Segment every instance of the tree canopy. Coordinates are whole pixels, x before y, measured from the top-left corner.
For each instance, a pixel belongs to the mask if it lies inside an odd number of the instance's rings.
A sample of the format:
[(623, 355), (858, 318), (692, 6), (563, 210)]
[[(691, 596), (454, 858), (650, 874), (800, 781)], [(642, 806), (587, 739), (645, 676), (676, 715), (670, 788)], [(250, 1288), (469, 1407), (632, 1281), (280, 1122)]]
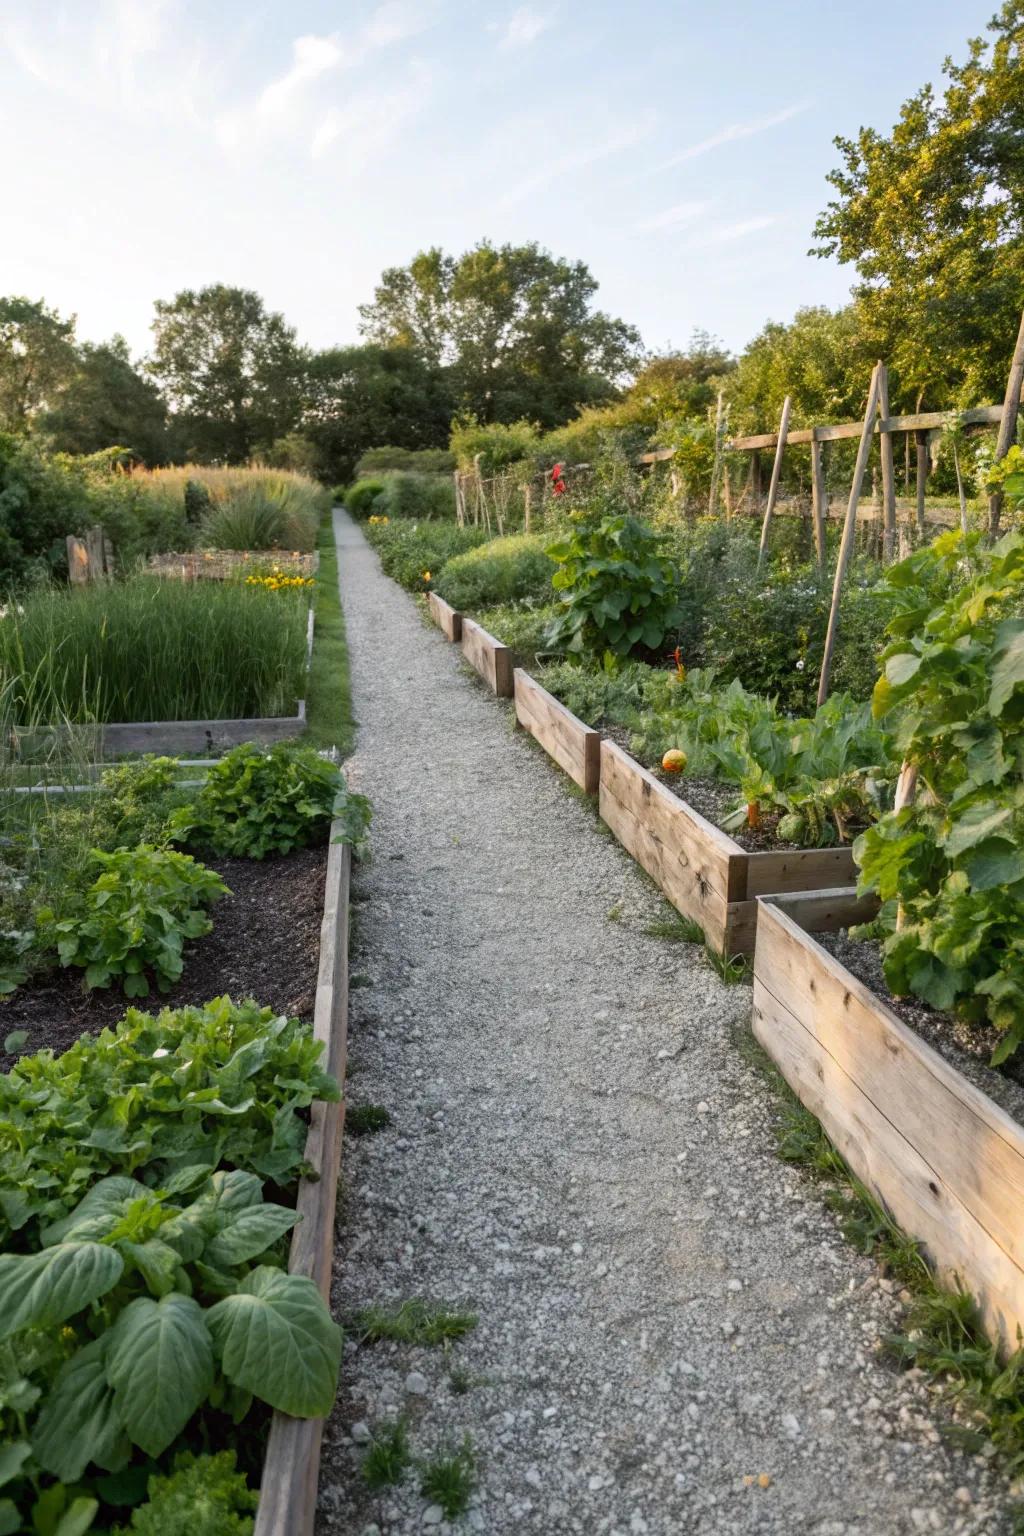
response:
[(116, 335), (108, 344), (83, 343), (78, 349), (72, 368), (51, 409), (42, 414), (39, 425), (41, 433), (55, 450), (87, 456), (117, 444), (128, 448), (148, 465), (166, 462), (171, 453), (167, 406), (157, 386), (134, 367), (125, 338)]
[(456, 259), (436, 247), (418, 254), (409, 265), (385, 270), (371, 303), (360, 307), (363, 334), (374, 344), (408, 347), (432, 367), (445, 372), (458, 410), (486, 423), (528, 419), (549, 428), (566, 421), (577, 407), (610, 399), (640, 356), (640, 334), (631, 326), (591, 306), (598, 285), (585, 263), (555, 258), (535, 244), (495, 246), (485, 241)]
[(56, 310), (47, 308), (44, 302), (13, 296), (0, 299), (0, 431), (21, 432), (31, 429), (41, 412), (54, 404), (61, 388), (71, 376), (76, 363), (75, 318), (62, 319)]
[(301, 430), (317, 447), (319, 474), (337, 483), (352, 477), (359, 458), (369, 448), (385, 445), (403, 449), (446, 448), (454, 402), (442, 372), (409, 347), (370, 344), (324, 350), (306, 358), (303, 388), (304, 403)]
[(981, 38), (970, 39), (965, 63), (945, 62), (946, 89), (939, 95), (927, 84), (904, 104), (891, 135), (863, 127), (854, 139), (836, 138), (843, 162), (828, 178), (837, 195), (816, 222), (817, 252), (856, 265), (858, 310), (867, 349), (890, 361), (902, 405), (937, 408), (1000, 399), (1019, 321), (1024, 274), (1024, 0), (1008, 0), (990, 25), (991, 46)]

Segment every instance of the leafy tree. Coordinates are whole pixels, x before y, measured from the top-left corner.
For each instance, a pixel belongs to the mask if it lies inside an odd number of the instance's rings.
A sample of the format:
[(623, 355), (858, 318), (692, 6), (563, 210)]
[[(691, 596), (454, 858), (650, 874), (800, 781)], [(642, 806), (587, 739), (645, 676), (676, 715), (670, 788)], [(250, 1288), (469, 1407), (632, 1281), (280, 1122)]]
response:
[(48, 309), (44, 302), (13, 296), (0, 299), (0, 431), (23, 432), (29, 430), (38, 414), (51, 404), (62, 386), (72, 374), (76, 359), (74, 339), (75, 318), (62, 319), (56, 310)]
[(591, 307), (598, 284), (585, 264), (553, 257), (534, 243), (496, 247), (485, 241), (456, 259), (435, 248), (418, 254), (408, 267), (386, 269), (371, 304), (361, 306), (363, 332), (373, 343), (409, 347), (434, 367), (447, 370), (459, 410), (485, 423), (529, 419), (548, 429), (565, 421), (581, 405), (614, 398), (619, 382), (639, 357), (639, 335), (634, 328)]
[(442, 371), (409, 346), (366, 345), (331, 349), (313, 354), (306, 360), (302, 433), (315, 445), (318, 455), (318, 472), (324, 480), (342, 484), (353, 477), (357, 462), (367, 449), (384, 445), (412, 450), (445, 447), (454, 403)]
[(302, 355), (296, 344), (295, 333), (278, 313), (268, 312), (260, 295), (248, 290), (216, 284), (198, 291), (185, 289), (169, 301), (157, 301), (153, 327), (154, 349), (149, 371), (163, 387), (183, 433), (185, 451), (189, 458), (243, 462), (258, 448), (288, 433), (295, 425), (301, 410)]
[(862, 411), (872, 360), (868, 358), (858, 308), (854, 304), (834, 312), (824, 307), (801, 308), (789, 325), (770, 321), (748, 346), (726, 384), (730, 429), (735, 432), (768, 431), (777, 428), (785, 395), (792, 396), (792, 424), (796, 426), (855, 419)]
[(639, 370), (623, 401), (631, 420), (643, 421), (654, 428), (667, 419), (704, 417), (715, 402), (719, 382), (736, 367), (736, 361), (713, 336), (696, 329), (686, 350), (650, 355)]
[(157, 387), (141, 375), (132, 363), (127, 343), (122, 336), (115, 336), (108, 344), (82, 344), (73, 371), (51, 407), (40, 419), (41, 430), (55, 450), (75, 454), (91, 455), (115, 444), (124, 444), (149, 465), (164, 463), (169, 456), (167, 407)]
[(958, 397), (964, 405), (1001, 397), (1019, 320), (1024, 278), (1024, 85), (1024, 0), (1008, 0), (990, 25), (992, 47), (981, 38), (970, 39), (966, 63), (944, 62), (947, 87), (940, 96), (927, 84), (904, 104), (890, 136), (863, 127), (854, 139), (836, 138), (844, 163), (828, 177), (837, 194), (816, 223), (817, 253), (855, 264), (861, 280), (857, 293), (869, 348), (893, 365), (894, 404), (941, 409)]

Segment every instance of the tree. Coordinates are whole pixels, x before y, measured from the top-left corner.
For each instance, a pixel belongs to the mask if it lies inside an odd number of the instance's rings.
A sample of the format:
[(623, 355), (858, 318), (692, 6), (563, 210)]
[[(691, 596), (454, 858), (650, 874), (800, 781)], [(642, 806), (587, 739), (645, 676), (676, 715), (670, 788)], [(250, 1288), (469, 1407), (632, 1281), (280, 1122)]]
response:
[(148, 370), (164, 389), (182, 431), (188, 456), (203, 460), (246, 461), (260, 445), (268, 445), (294, 428), (300, 414), (303, 357), (295, 341), (295, 333), (278, 313), (268, 312), (261, 297), (252, 291), (216, 284), (198, 291), (184, 290), (169, 302), (157, 301), (153, 325), (154, 347)]
[(74, 337), (76, 318), (62, 319), (56, 310), (49, 310), (43, 301), (35, 302), (23, 297), (0, 298), (0, 431), (24, 432), (30, 429), (39, 413), (52, 403), (61, 387), (71, 375), (76, 361)]
[(872, 365), (857, 307), (852, 304), (834, 312), (825, 307), (800, 308), (789, 325), (770, 321), (750, 343), (725, 383), (731, 433), (776, 430), (785, 396), (791, 395), (793, 427), (854, 419), (863, 412), (865, 394)]
[(496, 247), (485, 241), (456, 259), (435, 248), (417, 255), (408, 267), (386, 269), (371, 304), (360, 306), (363, 334), (379, 345), (407, 347), (449, 377), (458, 409), (484, 423), (529, 419), (548, 429), (564, 422), (582, 405), (610, 400), (641, 353), (636, 329), (591, 307), (598, 285), (585, 264), (555, 258), (534, 243)]
[(325, 350), (307, 357), (303, 390), (305, 398), (301, 431), (318, 449), (318, 473), (326, 480), (341, 484), (353, 476), (357, 461), (368, 448), (386, 446), (410, 449), (446, 448), (454, 403), (442, 371), (408, 346), (365, 345)]
[(686, 350), (651, 355), (646, 359), (624, 397), (623, 406), (629, 408), (632, 419), (641, 420), (653, 427), (668, 419), (705, 417), (715, 402), (719, 384), (736, 366), (736, 361), (715, 337), (696, 329)]
[(992, 46), (971, 38), (965, 64), (944, 63), (948, 84), (940, 98), (928, 84), (906, 102), (889, 137), (863, 127), (855, 139), (836, 138), (844, 163), (828, 177), (837, 194), (816, 223), (817, 253), (855, 264), (862, 282), (856, 290), (869, 349), (891, 362), (899, 407), (936, 408), (1000, 398), (1019, 320), (1024, 279), (1024, 106), (1024, 0), (1008, 0), (991, 24)]
[(40, 417), (40, 429), (54, 450), (75, 454), (91, 454), (113, 445), (125, 446), (148, 465), (166, 463), (169, 453), (166, 404), (156, 386), (141, 375), (133, 365), (125, 338), (116, 335), (109, 343), (98, 345), (86, 343), (79, 348), (73, 372), (60, 390), (51, 409)]

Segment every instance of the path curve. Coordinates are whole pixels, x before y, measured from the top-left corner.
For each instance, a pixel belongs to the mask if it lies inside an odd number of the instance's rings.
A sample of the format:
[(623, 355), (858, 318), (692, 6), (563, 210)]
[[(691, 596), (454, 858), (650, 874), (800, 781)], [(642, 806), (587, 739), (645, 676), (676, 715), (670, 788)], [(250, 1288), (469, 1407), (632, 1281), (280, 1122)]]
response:
[(335, 1296), (337, 1314), (414, 1296), (471, 1306), (480, 1324), (450, 1351), (347, 1342), (338, 1404), (325, 1436), (317, 1532), (390, 1536), (448, 1527), (421, 1496), (415, 1472), (397, 1490), (369, 1491), (358, 1476), (366, 1430), (404, 1413), (417, 1457), (470, 1434), (479, 1464), (479, 1493), (461, 1530), (627, 1536), (899, 1536), (917, 1531), (997, 1536), (1001, 1487), (984, 1466), (941, 1443), (926, 1384), (877, 1364), (872, 1342), (893, 1325), (900, 1309), (873, 1267), (846, 1245), (806, 1179), (774, 1156), (769, 1087), (739, 1047), (750, 1013), (749, 988), (723, 985), (696, 949), (646, 935), (644, 926), (666, 912), (658, 894), (501, 707), (461, 668), (458, 654), (384, 575), (357, 527), (335, 512), (359, 739), (349, 775), (375, 802), (372, 860), (356, 871), (353, 969), (370, 983), (351, 992), (349, 1099), (385, 1104), (394, 1120), (382, 1134), (346, 1140)]

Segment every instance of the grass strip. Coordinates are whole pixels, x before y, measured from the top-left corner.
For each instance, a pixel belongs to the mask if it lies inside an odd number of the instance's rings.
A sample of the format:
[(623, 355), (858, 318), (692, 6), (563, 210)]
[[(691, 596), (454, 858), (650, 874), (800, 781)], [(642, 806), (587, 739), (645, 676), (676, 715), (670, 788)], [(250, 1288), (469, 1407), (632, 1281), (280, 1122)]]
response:
[(307, 691), (307, 726), (304, 740), (318, 749), (337, 747), (343, 757), (350, 753), (354, 744), (355, 724), (352, 714), (349, 660), (344, 619), (338, 583), (338, 558), (334, 539), (332, 519), (329, 515), (321, 522), (317, 543), (320, 559), (315, 596), (315, 620), (313, 653)]

